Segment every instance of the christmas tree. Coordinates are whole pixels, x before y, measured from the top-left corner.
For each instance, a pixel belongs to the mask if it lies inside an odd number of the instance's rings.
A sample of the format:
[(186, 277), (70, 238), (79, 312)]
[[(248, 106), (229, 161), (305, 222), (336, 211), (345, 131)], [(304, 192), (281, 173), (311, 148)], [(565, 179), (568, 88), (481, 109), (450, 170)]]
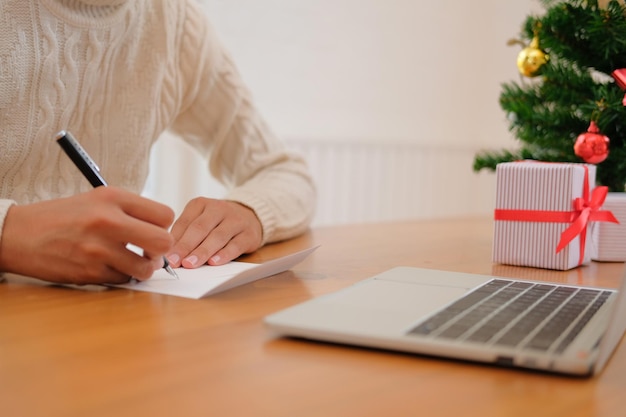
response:
[(518, 58), (518, 67), (521, 73), (520, 80), (503, 84), (500, 96), (500, 106), (506, 113), (510, 129), (521, 146), (514, 150), (486, 151), (476, 153), (473, 170), (494, 169), (498, 163), (524, 159), (554, 162), (580, 162), (597, 163), (597, 184), (608, 186), (610, 191), (625, 191), (626, 177), (626, 67), (626, 7), (623, 0), (541, 0), (545, 13), (539, 16), (531, 15), (523, 22), (519, 42), (525, 45)]

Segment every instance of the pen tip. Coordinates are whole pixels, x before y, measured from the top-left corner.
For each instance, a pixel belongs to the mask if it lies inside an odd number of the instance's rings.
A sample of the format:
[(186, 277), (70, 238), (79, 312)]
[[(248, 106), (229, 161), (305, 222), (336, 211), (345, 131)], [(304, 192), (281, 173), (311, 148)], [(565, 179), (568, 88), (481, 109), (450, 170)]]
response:
[(179, 277), (172, 267), (168, 265), (167, 265), (165, 269), (167, 270), (167, 272), (177, 279), (179, 279)]

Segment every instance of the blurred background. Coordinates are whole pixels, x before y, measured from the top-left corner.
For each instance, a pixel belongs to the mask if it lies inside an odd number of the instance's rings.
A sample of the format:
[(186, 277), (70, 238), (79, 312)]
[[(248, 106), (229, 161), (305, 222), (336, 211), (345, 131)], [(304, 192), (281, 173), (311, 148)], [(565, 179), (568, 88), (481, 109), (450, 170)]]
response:
[[(520, 27), (527, 15), (542, 12), (538, 0), (506, 2), (499, 0), (441, 0), (432, 2), (409, 0), (201, 0), (223, 42), (230, 51), (261, 112), (277, 135), (305, 157), (317, 182), (319, 198), (314, 226), (472, 215), (490, 215), (494, 207), (495, 173), (472, 171), (474, 154), (481, 149), (511, 147), (516, 145), (498, 101), (501, 83), (520, 78), (515, 60), (522, 47), (506, 45), (509, 39), (519, 37)], [(144, 194), (170, 205), (179, 214), (188, 200), (199, 195), (221, 198), (224, 189), (209, 177), (206, 163), (174, 137), (165, 136), (153, 150), (151, 175)]]

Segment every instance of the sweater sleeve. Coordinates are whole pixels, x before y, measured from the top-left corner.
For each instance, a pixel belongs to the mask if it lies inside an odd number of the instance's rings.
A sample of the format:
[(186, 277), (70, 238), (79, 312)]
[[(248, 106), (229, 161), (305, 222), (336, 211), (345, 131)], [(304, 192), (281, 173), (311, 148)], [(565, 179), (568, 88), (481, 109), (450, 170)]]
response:
[[(4, 223), (5, 219), (10, 207), (16, 203), (15, 201), (7, 199), (0, 199), (0, 242), (2, 239), (2, 234), (4, 227)], [(3, 274), (1, 270), (0, 273), (0, 283), (3, 279)]]
[(208, 159), (211, 174), (227, 188), (226, 199), (238, 202), (253, 209), (262, 225), (264, 244), (293, 237), (304, 232), (309, 225), (313, 215), (316, 199), (316, 190), (305, 160), (299, 155), (287, 149), (285, 145), (275, 137), (253, 104), (250, 92), (245, 86), (233, 62), (218, 40), (202, 10), (194, 10), (193, 2), (189, 2), (183, 30), (180, 57), (180, 72), (183, 78), (184, 94), (180, 101), (181, 111), (172, 126), (172, 130), (201, 152)]

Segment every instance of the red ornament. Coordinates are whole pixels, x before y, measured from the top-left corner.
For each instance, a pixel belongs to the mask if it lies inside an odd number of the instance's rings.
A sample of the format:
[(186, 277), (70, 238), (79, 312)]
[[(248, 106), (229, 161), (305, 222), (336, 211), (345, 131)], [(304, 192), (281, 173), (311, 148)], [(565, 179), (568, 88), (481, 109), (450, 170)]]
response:
[(595, 122), (591, 121), (587, 132), (580, 134), (577, 139), (574, 145), (574, 150), (575, 154), (586, 162), (592, 164), (597, 164), (603, 161), (608, 157), (609, 149), (609, 139), (606, 135), (601, 134)]

